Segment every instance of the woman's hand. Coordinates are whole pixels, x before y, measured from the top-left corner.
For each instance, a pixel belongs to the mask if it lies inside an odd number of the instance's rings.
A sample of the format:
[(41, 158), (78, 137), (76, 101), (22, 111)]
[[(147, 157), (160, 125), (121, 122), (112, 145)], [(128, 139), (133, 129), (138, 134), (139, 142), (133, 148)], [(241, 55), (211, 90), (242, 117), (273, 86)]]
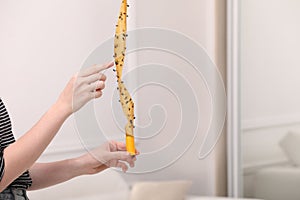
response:
[[(126, 153), (126, 148), (125, 144), (118, 142), (113, 141), (103, 144), (101, 147), (97, 148), (90, 152), (76, 159), (76, 163), (79, 164), (79, 168), (81, 169), (81, 174), (95, 174), (100, 172), (108, 168), (113, 167), (121, 168), (123, 172), (126, 172), (128, 169), (127, 163), (130, 167), (134, 167), (136, 159), (136, 157), (135, 156), (131, 156), (127, 151)], [(138, 156), (139, 152), (137, 152)]]
[[(125, 144), (111, 141), (104, 144), (100, 147), (84, 155), (77, 158), (69, 159), (55, 162), (47, 163), (35, 163), (30, 169), (30, 175), (33, 181), (32, 186), (28, 189), (32, 190), (41, 189), (67, 181), (75, 177), (83, 175), (91, 174), (95, 174), (100, 172), (110, 167), (117, 167), (121, 168), (125, 173), (128, 169), (127, 164), (133, 167), (136, 160), (136, 158), (131, 156), (125, 151)], [(2, 187), (3, 189), (6, 187)]]
[(73, 113), (77, 111), (82, 107), (89, 101), (96, 98), (100, 98), (103, 94), (102, 91), (105, 87), (106, 76), (102, 72), (107, 69), (113, 66), (115, 64), (112, 62), (104, 65), (95, 65), (84, 70), (73, 76), (61, 94), (59, 98), (57, 103), (61, 106), (66, 109), (69, 114)]

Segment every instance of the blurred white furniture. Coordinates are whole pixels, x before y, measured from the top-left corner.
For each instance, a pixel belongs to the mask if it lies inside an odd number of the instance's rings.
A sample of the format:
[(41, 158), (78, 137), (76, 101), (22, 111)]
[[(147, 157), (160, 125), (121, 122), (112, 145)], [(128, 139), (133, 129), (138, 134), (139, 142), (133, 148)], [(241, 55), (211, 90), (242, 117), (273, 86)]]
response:
[(256, 125), (244, 130), (243, 137), (243, 147), (242, 151), (243, 153), (244, 193), (247, 197), (260, 198), (268, 200), (289, 200), (300, 199), (300, 129), (300, 123), (292, 123), (288, 120), (282, 121), (280, 125), (260, 126)]
[(300, 200), (300, 168), (291, 166), (289, 167), (272, 167), (260, 170), (254, 177), (254, 196), (257, 197), (263, 198), (267, 200)]
[(196, 197), (190, 196), (189, 198), (188, 196), (186, 200), (262, 200), (260, 199), (246, 199), (242, 198), (244, 199), (237, 198), (233, 198), (219, 197)]

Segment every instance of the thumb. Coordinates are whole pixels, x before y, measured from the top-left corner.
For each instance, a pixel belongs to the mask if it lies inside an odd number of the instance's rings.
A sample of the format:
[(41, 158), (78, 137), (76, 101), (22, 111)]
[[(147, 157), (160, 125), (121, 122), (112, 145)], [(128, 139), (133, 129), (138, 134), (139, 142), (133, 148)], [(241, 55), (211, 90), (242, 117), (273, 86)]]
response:
[(125, 151), (116, 151), (118, 152), (113, 152), (109, 153), (112, 155), (110, 156), (111, 158), (112, 159), (127, 161), (129, 158), (130, 160), (130, 153), (129, 153)]

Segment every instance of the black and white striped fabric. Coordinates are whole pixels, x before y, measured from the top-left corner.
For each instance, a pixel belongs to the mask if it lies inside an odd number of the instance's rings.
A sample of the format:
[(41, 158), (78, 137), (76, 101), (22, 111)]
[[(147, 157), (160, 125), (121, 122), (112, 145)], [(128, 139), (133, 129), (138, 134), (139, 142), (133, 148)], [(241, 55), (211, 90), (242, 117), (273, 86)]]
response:
[[(15, 142), (15, 139), (12, 132), (12, 127), (10, 119), (7, 111), (4, 104), (0, 97), (0, 182), (5, 172), (5, 161), (3, 157), (3, 152), (6, 147)], [(27, 189), (31, 186), (32, 182), (28, 171), (26, 171), (18, 178), (10, 184), (11, 187), (18, 188)]]

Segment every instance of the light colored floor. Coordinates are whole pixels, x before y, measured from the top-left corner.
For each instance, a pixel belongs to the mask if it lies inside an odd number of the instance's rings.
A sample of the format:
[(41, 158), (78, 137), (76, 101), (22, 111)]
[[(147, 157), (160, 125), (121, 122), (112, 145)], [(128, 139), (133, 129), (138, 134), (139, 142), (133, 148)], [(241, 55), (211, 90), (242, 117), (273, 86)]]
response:
[(233, 198), (217, 197), (196, 197), (191, 196), (186, 199), (187, 200), (262, 200), (260, 199), (245, 199)]

